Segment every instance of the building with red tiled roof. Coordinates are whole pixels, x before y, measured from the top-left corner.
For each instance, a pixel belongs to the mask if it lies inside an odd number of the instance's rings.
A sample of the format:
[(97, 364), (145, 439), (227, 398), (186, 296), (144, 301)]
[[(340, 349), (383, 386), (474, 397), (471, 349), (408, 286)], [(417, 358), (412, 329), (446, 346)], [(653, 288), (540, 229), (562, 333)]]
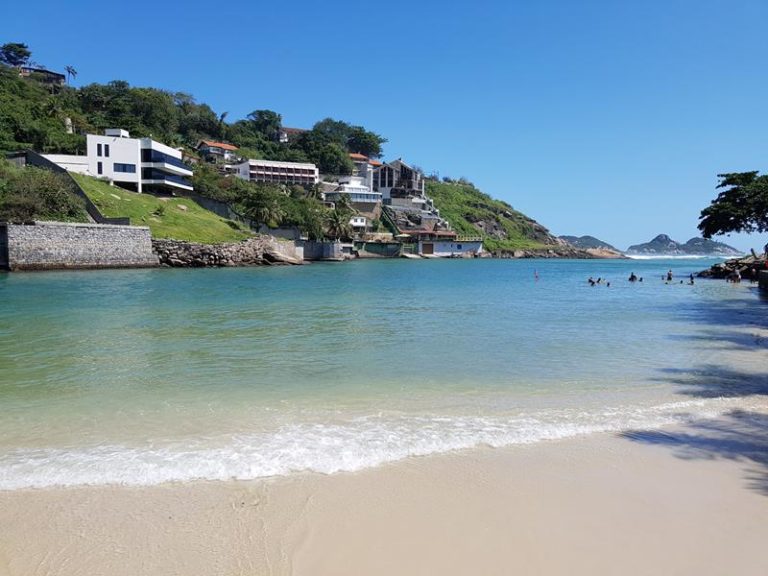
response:
[(220, 162), (229, 163), (234, 162), (238, 159), (235, 153), (238, 149), (237, 146), (227, 143), (208, 140), (201, 140), (198, 144), (196, 148), (203, 158), (210, 162)]

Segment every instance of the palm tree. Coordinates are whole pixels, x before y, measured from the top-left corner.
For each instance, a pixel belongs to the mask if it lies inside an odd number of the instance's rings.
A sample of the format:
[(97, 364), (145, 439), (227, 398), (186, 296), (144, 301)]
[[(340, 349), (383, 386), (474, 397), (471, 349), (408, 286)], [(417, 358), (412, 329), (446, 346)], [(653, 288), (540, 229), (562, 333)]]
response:
[(348, 238), (352, 236), (352, 228), (349, 221), (349, 214), (348, 214), (335, 209), (328, 214), (326, 222), (327, 232), (328, 236), (336, 240), (343, 238)]
[(77, 73), (76, 69), (72, 66), (68, 65), (64, 67), (68, 77), (68, 82), (70, 78), (72, 79), (76, 78), (77, 74)]
[(335, 206), (335, 210), (349, 217), (354, 211), (352, 207), (349, 195), (345, 194), (340, 194), (337, 200), (334, 201)]
[(218, 136), (222, 139), (226, 137), (226, 125), (225, 120), (228, 115), (228, 111), (220, 113), (218, 120), (218, 128), (219, 132)]

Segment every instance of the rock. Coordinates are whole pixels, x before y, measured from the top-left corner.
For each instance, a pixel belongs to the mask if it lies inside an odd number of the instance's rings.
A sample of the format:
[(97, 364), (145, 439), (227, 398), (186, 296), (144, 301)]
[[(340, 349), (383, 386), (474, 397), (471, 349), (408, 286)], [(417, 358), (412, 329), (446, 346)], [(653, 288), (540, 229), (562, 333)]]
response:
[(160, 260), (161, 264), (174, 267), (220, 267), (286, 264), (294, 265), (304, 263), (301, 259), (296, 256), (295, 245), (266, 235), (258, 235), (237, 243), (227, 243), (210, 245), (198, 244), (174, 240), (156, 239), (152, 241), (153, 250)]

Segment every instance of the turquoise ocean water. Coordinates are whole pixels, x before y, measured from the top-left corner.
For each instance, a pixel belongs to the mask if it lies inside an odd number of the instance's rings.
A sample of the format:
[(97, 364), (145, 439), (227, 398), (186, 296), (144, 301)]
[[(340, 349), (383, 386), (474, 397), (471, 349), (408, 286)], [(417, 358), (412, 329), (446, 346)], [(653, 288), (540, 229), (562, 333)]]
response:
[[(198, 479), (249, 479), (309, 470), (327, 473), (365, 468), (408, 457), (474, 447), (529, 443), (593, 432), (658, 426), (750, 406), (750, 395), (708, 394), (697, 387), (715, 367), (729, 363), (750, 325), (768, 326), (768, 307), (750, 286), (699, 280), (692, 286), (676, 282), (712, 264), (710, 260), (579, 261), (543, 260), (387, 260), (277, 268), (185, 270), (133, 270), (0, 274), (0, 489), (116, 483), (137, 485)], [(585, 280), (592, 275), (612, 282), (592, 287)], [(666, 285), (660, 278), (671, 267), (676, 283)], [(626, 279), (633, 270), (644, 282), (631, 284)]]

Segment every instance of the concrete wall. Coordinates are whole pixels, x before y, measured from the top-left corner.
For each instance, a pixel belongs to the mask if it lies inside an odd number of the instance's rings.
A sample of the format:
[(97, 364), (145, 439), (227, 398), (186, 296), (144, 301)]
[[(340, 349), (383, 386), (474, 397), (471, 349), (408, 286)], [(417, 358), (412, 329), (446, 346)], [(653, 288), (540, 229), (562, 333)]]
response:
[(303, 256), (304, 260), (312, 261), (315, 260), (342, 260), (344, 257), (341, 243), (329, 242), (321, 242), (305, 241), (303, 244)]
[(392, 258), (399, 257), (401, 254), (402, 244), (398, 242), (356, 242), (355, 247), (357, 250), (360, 258)]
[(8, 254), (7, 231), (7, 226), (1, 223), (0, 224), (0, 270), (8, 268)]
[(78, 268), (144, 267), (157, 266), (158, 258), (152, 251), (151, 237), (148, 227), (142, 227), (88, 224), (73, 224), (53, 222), (36, 222), (30, 225), (0, 224), (0, 237), (6, 236), (7, 243), (5, 268), (12, 270), (36, 270)]

